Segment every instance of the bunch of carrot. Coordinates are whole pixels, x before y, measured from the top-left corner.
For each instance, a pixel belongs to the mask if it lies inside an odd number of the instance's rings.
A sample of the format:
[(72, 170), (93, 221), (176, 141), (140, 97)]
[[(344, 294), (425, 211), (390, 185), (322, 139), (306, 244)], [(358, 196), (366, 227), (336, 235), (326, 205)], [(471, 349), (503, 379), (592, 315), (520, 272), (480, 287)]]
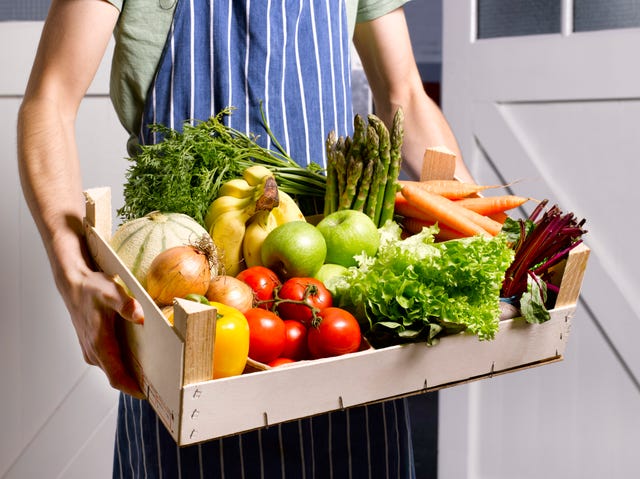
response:
[(437, 223), (439, 228), (438, 240), (448, 240), (477, 235), (494, 236), (500, 232), (508, 211), (522, 205), (530, 199), (515, 195), (479, 196), (483, 191), (502, 186), (465, 183), (454, 180), (430, 180), (428, 181), (400, 181), (400, 191), (396, 194), (394, 213), (399, 217), (399, 221), (407, 233), (414, 234), (429, 226)]

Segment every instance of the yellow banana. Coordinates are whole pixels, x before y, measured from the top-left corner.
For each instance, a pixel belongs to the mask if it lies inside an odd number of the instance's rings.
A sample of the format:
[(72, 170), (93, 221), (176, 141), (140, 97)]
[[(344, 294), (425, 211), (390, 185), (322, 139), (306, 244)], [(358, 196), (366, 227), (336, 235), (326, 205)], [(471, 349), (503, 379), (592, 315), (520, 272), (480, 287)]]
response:
[(262, 265), (261, 256), (261, 247), (268, 233), (278, 225), (275, 216), (271, 214), (273, 210), (270, 211), (261, 211), (255, 214), (247, 225), (242, 244), (242, 250), (245, 263), (247, 267)]
[(238, 211), (247, 208), (252, 202), (255, 203), (252, 195), (242, 198), (227, 195), (225, 196), (218, 196), (210, 205), (205, 218), (205, 228), (210, 229), (213, 224), (217, 219), (219, 217), (225, 213), (231, 211)]
[(283, 191), (279, 189), (278, 199), (279, 197), (279, 203), (274, 212), (275, 215), (279, 224), (291, 221), (304, 221), (305, 217), (297, 204), (292, 197)]
[(262, 265), (261, 256), (261, 251), (262, 245), (267, 235), (279, 225), (283, 224), (290, 221), (305, 221), (305, 218), (298, 206), (292, 198), (280, 189), (278, 193), (279, 201), (279, 205), (269, 211), (265, 210), (255, 214), (248, 224), (245, 233), (244, 239), (242, 245), (243, 256), (247, 267), (259, 265)]
[(238, 198), (245, 198), (252, 195), (255, 189), (255, 185), (250, 185), (245, 179), (241, 178), (231, 179), (232, 180), (227, 181), (220, 186), (218, 193), (218, 197), (225, 196), (232, 196)]
[(248, 221), (258, 212), (269, 211), (279, 204), (279, 191), (274, 177), (270, 174), (262, 177), (251, 189), (248, 195), (239, 198), (233, 195), (240, 191), (233, 185), (239, 185), (239, 189), (245, 186), (238, 182), (233, 183), (224, 190), (230, 194), (218, 197), (211, 204), (205, 219), (205, 224), (220, 254), (221, 262), (227, 275), (236, 275), (242, 268), (243, 253), (242, 247)]
[(248, 184), (252, 186), (256, 186), (263, 182), (265, 178), (269, 177), (273, 177), (273, 173), (266, 167), (262, 165), (257, 164), (251, 166), (247, 168), (243, 171), (243, 178)]
[(277, 205), (279, 201), (278, 194), (278, 190), (273, 175), (269, 174), (262, 177), (255, 185), (251, 185), (243, 179), (232, 179), (222, 184), (219, 190), (218, 196), (211, 204), (205, 217), (205, 226), (208, 230), (219, 216), (227, 211), (246, 208), (249, 204), (257, 202), (257, 210), (270, 209)]
[(219, 252), (219, 258), (223, 266), (222, 273), (228, 275), (234, 276), (238, 274), (242, 268), (242, 244), (246, 229), (246, 223), (253, 214), (253, 208), (247, 208), (243, 210), (234, 210), (225, 212), (216, 218), (209, 231), (210, 235), (214, 242)]

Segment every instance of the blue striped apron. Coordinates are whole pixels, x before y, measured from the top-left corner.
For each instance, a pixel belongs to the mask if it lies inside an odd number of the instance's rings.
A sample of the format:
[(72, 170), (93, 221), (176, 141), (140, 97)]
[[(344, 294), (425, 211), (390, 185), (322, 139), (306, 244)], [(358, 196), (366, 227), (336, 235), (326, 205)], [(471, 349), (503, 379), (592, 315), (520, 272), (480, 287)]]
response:
[[(229, 106), (236, 108), (226, 121), (237, 130), (256, 134), (263, 145), (271, 146), (262, 121), (261, 102), (269, 126), (278, 141), (298, 163), (304, 165), (312, 161), (324, 166), (324, 142), (331, 129), (343, 135), (351, 134), (352, 114), (350, 87), (349, 43), (344, 0), (178, 0), (170, 33), (144, 111), (139, 140), (145, 145), (159, 141), (148, 128), (149, 123), (160, 123), (179, 130), (184, 121), (204, 120)], [(407, 402), (400, 400), (359, 407), (299, 420), (179, 449), (148, 403), (120, 394), (113, 473), (115, 478), (310, 478), (414, 478), (413, 457)]]
[(162, 123), (179, 131), (184, 121), (206, 119), (227, 107), (235, 108), (227, 123), (234, 128), (257, 135), (262, 146), (271, 146), (259, 108), (262, 102), (267, 123), (277, 140), (297, 163), (305, 165), (312, 161), (324, 166), (324, 142), (331, 129), (342, 135), (349, 134), (352, 128), (351, 84), (348, 28), (343, 0), (235, 0), (179, 0), (172, 25), (158, 71), (147, 100), (140, 132), (141, 141), (146, 144), (158, 141), (148, 129), (149, 123)]

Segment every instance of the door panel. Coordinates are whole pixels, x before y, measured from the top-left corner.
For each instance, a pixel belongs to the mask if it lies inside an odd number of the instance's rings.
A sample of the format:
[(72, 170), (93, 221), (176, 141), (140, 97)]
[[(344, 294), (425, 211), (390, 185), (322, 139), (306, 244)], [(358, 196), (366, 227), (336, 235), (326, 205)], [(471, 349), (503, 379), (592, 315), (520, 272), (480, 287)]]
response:
[(637, 156), (640, 149), (640, 67), (633, 60), (640, 30), (634, 28), (583, 33), (570, 33), (572, 2), (563, 2), (565, 33), (475, 40), (475, 2), (444, 2), (443, 77), (443, 109), (459, 139), (464, 157), (478, 182), (513, 182), (510, 191), (559, 204), (562, 209), (588, 219), (586, 241), (592, 251), (565, 358), (561, 363), (443, 391), (440, 395), (439, 478), (573, 478), (632, 477), (640, 466), (640, 461), (630, 445), (638, 444), (640, 419), (640, 349), (636, 344), (640, 333), (640, 307), (635, 299), (640, 286), (640, 254), (633, 241), (640, 233), (640, 220), (637, 213), (640, 192), (634, 183), (640, 172)]

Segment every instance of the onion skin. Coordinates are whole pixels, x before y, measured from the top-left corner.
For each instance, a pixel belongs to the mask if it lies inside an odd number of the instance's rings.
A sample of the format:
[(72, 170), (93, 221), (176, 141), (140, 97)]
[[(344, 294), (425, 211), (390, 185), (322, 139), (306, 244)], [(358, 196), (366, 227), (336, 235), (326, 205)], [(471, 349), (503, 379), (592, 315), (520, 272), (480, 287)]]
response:
[(244, 282), (232, 276), (226, 275), (220, 275), (215, 277), (211, 278), (207, 291), (205, 295), (209, 301), (221, 303), (235, 308), (242, 312), (243, 314), (254, 307), (254, 293), (250, 286)]
[(148, 293), (157, 304), (161, 306), (173, 304), (174, 298), (181, 298), (193, 293), (201, 295), (205, 295), (208, 289), (211, 278), (211, 263), (206, 253), (195, 246), (186, 245), (169, 248), (156, 256), (150, 266), (147, 276), (146, 288)]

